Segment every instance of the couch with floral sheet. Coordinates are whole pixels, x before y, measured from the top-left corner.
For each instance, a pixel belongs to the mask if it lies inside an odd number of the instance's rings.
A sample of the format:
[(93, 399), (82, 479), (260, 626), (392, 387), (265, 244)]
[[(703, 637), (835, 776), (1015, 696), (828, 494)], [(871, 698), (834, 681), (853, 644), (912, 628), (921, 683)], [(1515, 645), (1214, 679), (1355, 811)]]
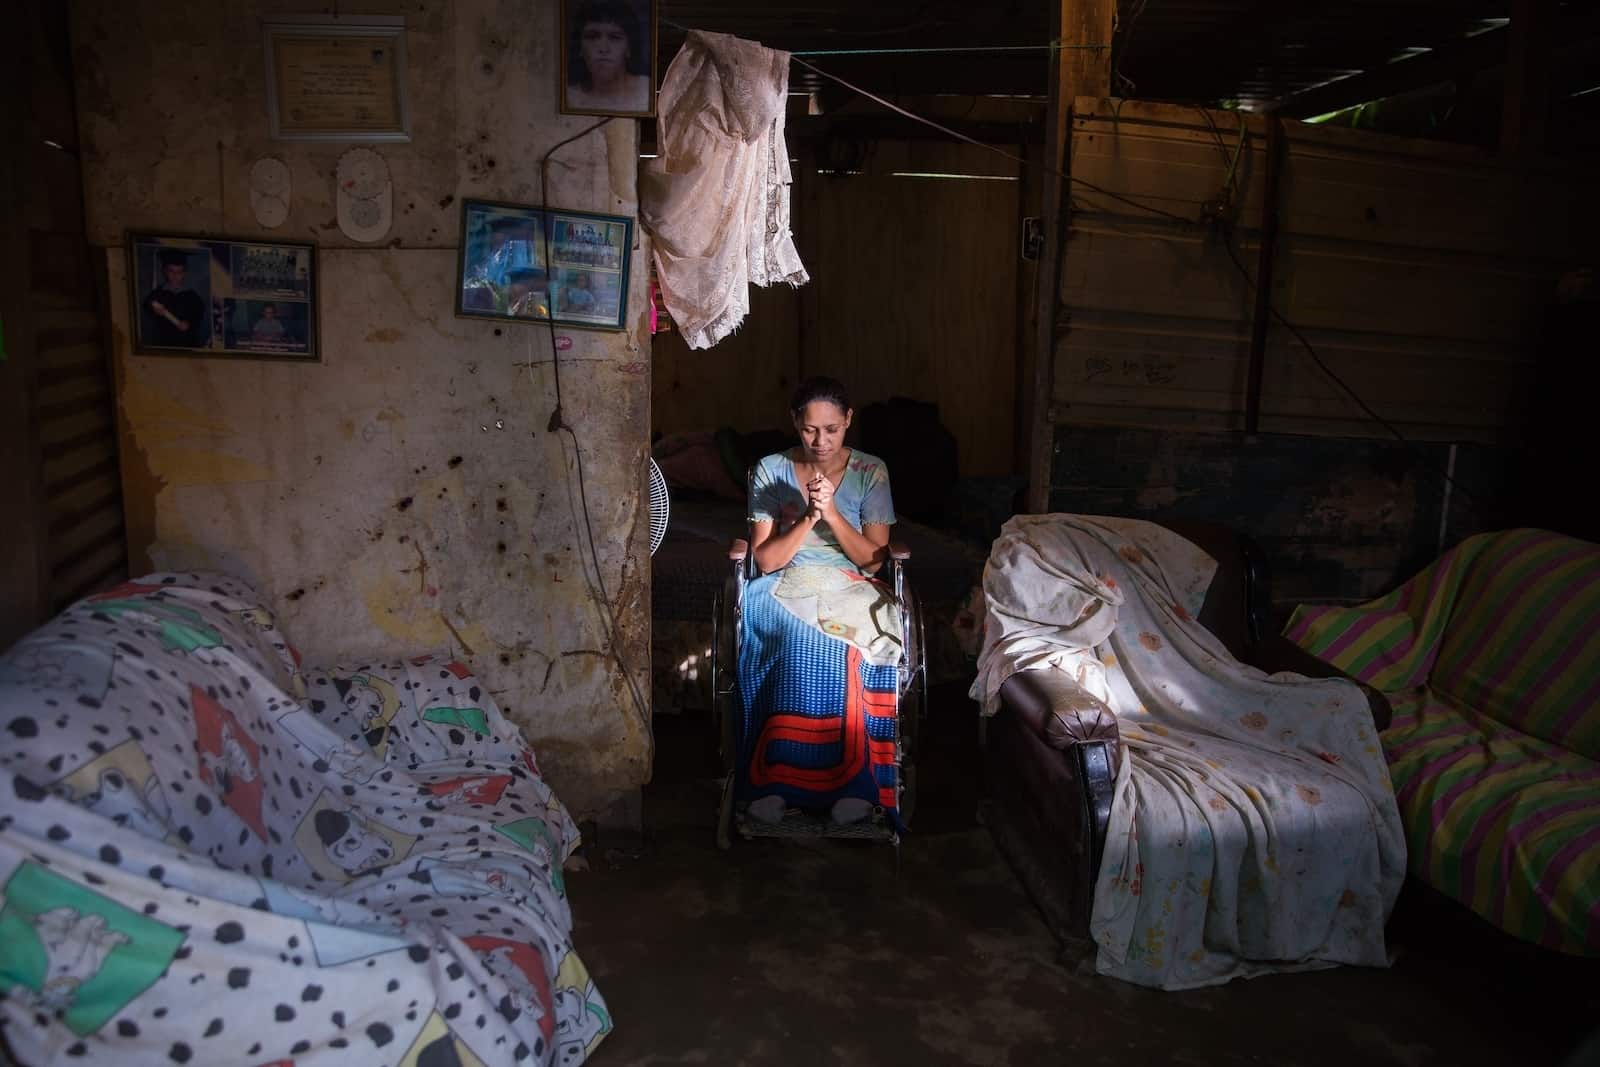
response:
[(241, 581), (213, 575), (156, 574), (81, 601), (0, 656), (0, 1033), (18, 1062), (462, 1065), (581, 1062), (611, 1028), (610, 1015), (572, 944), (562, 865), (577, 842), (576, 826), (540, 776), (533, 753), (466, 667), (443, 655), (304, 673), (266, 606)]
[(1573, 955), (1600, 956), (1600, 545), (1541, 530), (1519, 529), (1470, 537), (1391, 594), (1356, 608), (1300, 607), (1285, 632), (1301, 646), (1385, 693), (1394, 710), (1393, 722), (1381, 736), (1408, 837), (1411, 873), (1516, 937)]

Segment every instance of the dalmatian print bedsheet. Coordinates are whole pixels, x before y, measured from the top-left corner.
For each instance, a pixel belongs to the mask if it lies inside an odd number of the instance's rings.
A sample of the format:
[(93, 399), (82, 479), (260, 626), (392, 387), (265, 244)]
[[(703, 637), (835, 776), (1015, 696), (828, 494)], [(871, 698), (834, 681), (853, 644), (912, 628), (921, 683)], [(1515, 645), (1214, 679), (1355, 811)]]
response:
[(82, 601), (0, 657), (0, 1033), (20, 1063), (223, 1064), (263, 1067), (382, 1064), (428, 1067), (580, 1063), (612, 1027), (608, 1011), (573, 947), (561, 865), (579, 841), (575, 824), (540, 776), (533, 754), (466, 667), (443, 656), (304, 672), (269, 612), (243, 582), (215, 575), (157, 574)]

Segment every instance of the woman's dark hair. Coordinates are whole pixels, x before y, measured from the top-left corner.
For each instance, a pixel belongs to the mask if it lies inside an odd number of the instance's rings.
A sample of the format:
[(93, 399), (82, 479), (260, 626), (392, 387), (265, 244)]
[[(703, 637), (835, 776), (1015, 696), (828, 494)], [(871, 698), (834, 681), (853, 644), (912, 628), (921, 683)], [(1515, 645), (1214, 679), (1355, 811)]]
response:
[(578, 6), (569, 23), (568, 83), (592, 88), (591, 75), (583, 58), (581, 45), (584, 28), (591, 23), (614, 23), (622, 29), (628, 41), (627, 73), (633, 75), (649, 75), (651, 71), (651, 58), (636, 8), (625, 0), (588, 0)]
[(836, 379), (818, 376), (808, 379), (800, 384), (792, 395), (790, 406), (792, 416), (798, 418), (809, 404), (818, 400), (834, 403), (842, 412), (849, 412), (851, 407), (845, 386)]

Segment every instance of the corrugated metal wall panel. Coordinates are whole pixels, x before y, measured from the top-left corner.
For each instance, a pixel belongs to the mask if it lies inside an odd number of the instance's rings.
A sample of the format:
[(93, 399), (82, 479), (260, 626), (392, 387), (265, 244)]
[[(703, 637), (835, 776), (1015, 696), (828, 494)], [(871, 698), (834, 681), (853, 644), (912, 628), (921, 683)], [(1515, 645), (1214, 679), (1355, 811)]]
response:
[[(1470, 149), (1287, 123), (1272, 303), (1311, 341), (1324, 361), (1369, 405), (1411, 438), (1492, 441), (1513, 439), (1523, 416), (1532, 349), (1554, 283), (1594, 234), (1579, 220), (1582, 182), (1569, 172), (1511, 169)], [(1242, 428), (1251, 331), (1254, 275), (1262, 214), (1265, 126), (1259, 117), (1241, 115), (1179, 106), (1083, 99), (1075, 113), (1072, 173), (1107, 190), (1187, 219), (1198, 219), (1235, 170), (1234, 264), (1216, 228), (1172, 220), (1077, 185), (1061, 292), (1071, 321), (1057, 346), (1052, 411), (1054, 421), (1213, 430)], [(1262, 431), (1369, 437), (1387, 436), (1310, 358), (1294, 337), (1275, 324), (1268, 333), (1261, 400)]]
[(89, 594), (106, 588), (127, 576), (127, 556), (123, 533), (119, 528), (114, 537), (108, 536), (97, 545), (71, 559), (57, 562), (53, 571), (53, 584), (58, 610)]
[(41, 352), (40, 422), (50, 566), (49, 600), (52, 611), (60, 610), (87, 591), (127, 576), (121, 488), (108, 369), (103, 358), (67, 362), (75, 373), (51, 382), (51, 369), (61, 366), (67, 348)]
[(0, 364), (9, 409), (0, 424), (0, 449), (9, 459), (5, 497), (15, 513), (7, 529), (8, 565), (0, 569), (0, 647), (27, 632), (83, 594), (125, 578), (127, 562), (115, 415), (100, 271), (93, 271), (85, 225), (82, 176), (66, 5), (31, 0), (19, 6), (1, 50), (8, 94), (4, 141), (11, 150), (0, 163), (0, 235), (8, 252), (0, 296), (6, 322), (9, 365)]
[[(127, 565), (111, 376), (100, 323), (98, 293), (89, 273), (57, 269), (32, 272), (39, 448), (44, 496), (44, 523), (49, 574), (46, 598), (50, 612), (59, 611), (84, 594), (126, 577)], [(52, 231), (63, 241), (85, 242), (79, 214), (77, 234)], [(57, 256), (56, 265), (87, 262), (79, 257)]]

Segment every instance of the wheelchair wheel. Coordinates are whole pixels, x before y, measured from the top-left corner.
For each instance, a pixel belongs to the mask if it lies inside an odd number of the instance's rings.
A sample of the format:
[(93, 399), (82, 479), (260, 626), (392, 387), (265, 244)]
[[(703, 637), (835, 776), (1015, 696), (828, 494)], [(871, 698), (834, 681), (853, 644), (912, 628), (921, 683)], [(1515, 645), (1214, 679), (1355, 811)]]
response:
[(901, 822), (910, 827), (916, 808), (918, 776), (917, 767), (924, 700), (919, 678), (915, 674), (899, 702), (899, 724), (902, 759), (900, 770), (903, 788), (899, 798)]
[(917, 795), (917, 765), (922, 722), (926, 712), (926, 673), (923, 632), (920, 606), (913, 597), (909, 597), (908, 674), (904, 688), (900, 695), (897, 718), (902, 758), (900, 771), (903, 787), (899, 799), (901, 822), (909, 828), (915, 811)]
[(733, 787), (733, 765), (736, 754), (736, 736), (735, 679), (737, 670), (729, 582), (715, 594), (713, 602), (713, 637), (710, 668), (711, 676), (713, 728), (717, 731), (719, 761), (722, 772), (722, 782), (716, 836), (718, 849), (729, 850), (732, 841)]

